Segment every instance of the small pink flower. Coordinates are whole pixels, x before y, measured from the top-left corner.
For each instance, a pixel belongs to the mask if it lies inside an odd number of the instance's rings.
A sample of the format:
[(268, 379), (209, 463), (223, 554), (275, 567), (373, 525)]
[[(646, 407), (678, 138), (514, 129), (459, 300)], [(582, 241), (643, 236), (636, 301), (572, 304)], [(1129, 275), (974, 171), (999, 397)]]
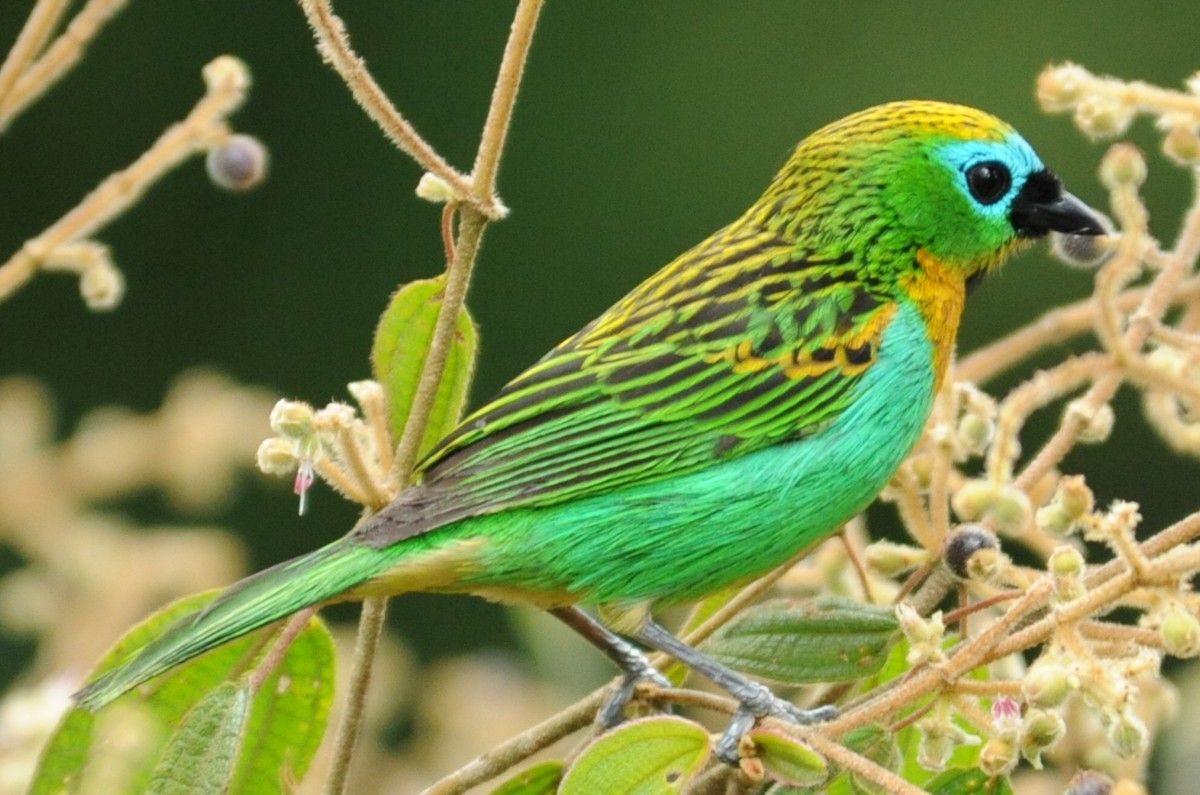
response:
[(300, 460), (294, 481), (294, 493), (299, 496), (299, 515), (303, 516), (306, 510), (307, 502), (307, 494), (315, 480), (314, 467), (312, 459), (307, 457)]

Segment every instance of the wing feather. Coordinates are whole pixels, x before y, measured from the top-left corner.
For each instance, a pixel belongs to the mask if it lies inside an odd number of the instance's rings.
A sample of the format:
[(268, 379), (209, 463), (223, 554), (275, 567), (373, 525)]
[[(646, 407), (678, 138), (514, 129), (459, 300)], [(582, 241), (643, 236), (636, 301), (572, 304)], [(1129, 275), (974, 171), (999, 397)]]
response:
[(853, 399), (853, 386), (874, 361), (881, 336), (895, 309), (895, 297), (866, 277), (849, 256), (823, 257), (796, 249), (767, 231), (752, 232), (734, 227), (721, 232), (669, 265), (503, 388), (494, 399), (470, 415), (418, 465), (423, 483), (401, 496), (400, 503), (363, 528), (363, 541), (381, 547), (469, 516), (513, 508), (543, 506), (700, 469), (728, 458), (812, 433), (827, 425)]

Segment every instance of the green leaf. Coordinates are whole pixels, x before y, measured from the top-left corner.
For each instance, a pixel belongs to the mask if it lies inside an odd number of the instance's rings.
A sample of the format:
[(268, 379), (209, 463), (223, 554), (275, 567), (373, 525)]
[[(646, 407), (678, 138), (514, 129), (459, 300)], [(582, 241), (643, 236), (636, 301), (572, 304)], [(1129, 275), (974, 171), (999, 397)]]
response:
[(230, 793), (273, 793), (282, 791), (283, 780), (299, 781), (303, 778), (324, 737), (328, 715), (334, 696), (336, 656), (332, 638), (321, 619), (313, 617), (291, 645), (277, 669), (268, 677), (254, 697), (237, 770)]
[(219, 795), (227, 791), (250, 709), (251, 693), (247, 687), (226, 683), (211, 691), (186, 715), (182, 724), (171, 738), (153, 773), (147, 792), (151, 795)]
[(556, 791), (563, 774), (563, 763), (558, 761), (550, 761), (534, 765), (511, 778), (492, 791), (491, 795), (553, 795)]
[[(841, 739), (846, 747), (886, 769), (895, 772), (902, 766), (902, 758), (894, 736), (890, 731), (879, 725), (872, 724), (852, 730)], [(854, 790), (877, 795), (884, 795), (885, 791), (876, 784), (861, 777), (850, 775)]]
[(621, 793), (625, 795), (656, 795), (682, 792), (687, 783), (703, 768), (710, 755), (709, 733), (698, 724), (678, 717), (662, 716), (628, 722), (602, 735), (588, 745), (566, 772), (559, 789), (559, 795), (589, 795), (600, 792)]
[[(432, 339), (444, 289), (445, 277), (414, 281), (402, 286), (392, 296), (377, 325), (371, 355), (374, 377), (385, 389), (389, 402), (393, 438), (399, 440), (408, 417)], [(462, 413), (476, 361), (478, 338), (476, 326), (464, 306), (459, 315), (455, 333), (437, 394), (432, 406), (426, 431), (417, 453), (424, 454), (439, 440), (452, 430)]]
[[(215, 708), (209, 700), (228, 683), (242, 679), (267, 651), (277, 628), (268, 628), (227, 643), (158, 677), (95, 714), (78, 707), (67, 711), (45, 747), (30, 792), (35, 794), (72, 792), (145, 793), (161, 757), (179, 742), (182, 731), (194, 737), (199, 716)], [(231, 793), (281, 792), (284, 778), (298, 779), (308, 767), (323, 734), (333, 687), (333, 655), (331, 638), (321, 622), (314, 618), (295, 640), (276, 671), (250, 702), (247, 733)], [(175, 620), (205, 606), (219, 591), (184, 597), (156, 613), (126, 633), (102, 659), (90, 676), (89, 681), (118, 665), (134, 651), (161, 634)], [(279, 690), (284, 675), (292, 685)], [(199, 714), (191, 711), (203, 702), (207, 705)]]
[(1013, 789), (1007, 777), (990, 777), (978, 767), (969, 769), (951, 769), (944, 771), (926, 784), (925, 789), (932, 795), (1013, 795)]
[(747, 734), (747, 738), (754, 744), (757, 758), (762, 764), (767, 775), (772, 779), (791, 787), (813, 787), (826, 780), (830, 772), (825, 759), (804, 744), (782, 732), (767, 728), (756, 728)]
[(893, 613), (887, 608), (859, 604), (842, 598), (827, 597), (802, 601), (784, 599), (772, 600), (749, 608), (702, 646), (711, 657), (737, 670), (785, 684), (846, 681), (872, 675), (885, 663), (887, 645), (899, 628)]

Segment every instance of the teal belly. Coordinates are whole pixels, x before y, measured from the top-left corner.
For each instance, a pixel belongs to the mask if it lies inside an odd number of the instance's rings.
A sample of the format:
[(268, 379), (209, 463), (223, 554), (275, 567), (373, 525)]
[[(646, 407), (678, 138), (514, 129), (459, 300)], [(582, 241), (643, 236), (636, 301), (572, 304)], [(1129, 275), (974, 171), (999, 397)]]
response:
[(917, 309), (904, 303), (884, 334), (877, 361), (857, 384), (854, 401), (828, 428), (800, 440), (771, 447), (692, 473), (545, 508), (512, 510), (465, 520), (446, 530), (460, 538), (484, 536), (489, 539), (481, 571), (464, 584), (574, 594), (584, 600), (598, 602), (687, 600), (769, 570), (830, 533), (872, 501), (919, 438), (931, 409), (933, 390), (932, 348)]

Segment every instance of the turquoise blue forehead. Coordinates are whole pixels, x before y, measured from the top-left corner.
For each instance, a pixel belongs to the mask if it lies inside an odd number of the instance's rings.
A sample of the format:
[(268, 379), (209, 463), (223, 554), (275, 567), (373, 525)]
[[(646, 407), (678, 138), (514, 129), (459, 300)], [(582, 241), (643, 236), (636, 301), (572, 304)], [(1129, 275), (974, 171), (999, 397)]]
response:
[[(948, 142), (935, 150), (936, 156), (949, 168), (958, 187), (978, 211), (986, 215), (1005, 215), (1011, 203), (1030, 175), (1044, 170), (1045, 166), (1028, 142), (1016, 132), (1012, 132), (1005, 138), (999, 141), (972, 140)], [(1007, 168), (1011, 176), (1011, 185), (1008, 191), (1000, 200), (988, 205), (983, 205), (973, 199), (967, 181), (967, 173), (973, 166), (991, 162), (1001, 163)]]

